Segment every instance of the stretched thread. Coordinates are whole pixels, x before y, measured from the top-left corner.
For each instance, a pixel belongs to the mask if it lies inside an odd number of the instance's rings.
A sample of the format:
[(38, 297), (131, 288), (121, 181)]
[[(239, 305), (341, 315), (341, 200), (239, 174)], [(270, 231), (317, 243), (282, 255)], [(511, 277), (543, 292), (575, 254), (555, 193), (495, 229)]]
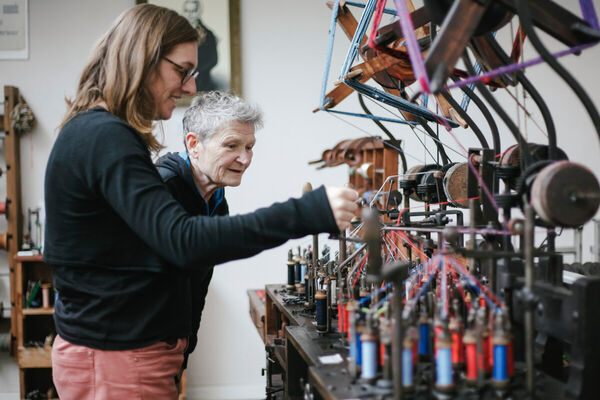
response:
[(417, 296), (413, 297), (408, 304), (404, 308), (402, 315), (402, 319), (407, 319), (414, 308), (418, 300), (422, 295), (428, 287), (431, 281), (440, 267), (441, 262), (436, 263), (436, 267), (432, 268), (427, 277), (427, 281), (422, 285), (420, 290)]
[(494, 307), (497, 309), (501, 308), (505, 305), (501, 301), (474, 277), (453, 258), (449, 257), (450, 261), (453, 265), (460, 273), (468, 278), (478, 287), (483, 295), (490, 306)]
[(353, 289), (354, 288), (359, 276), (360, 276), (363, 268), (367, 261), (368, 257), (368, 253), (367, 253), (362, 262), (358, 271), (352, 284)]
[[(507, 74), (533, 66), (542, 63), (544, 60), (540, 57), (524, 62), (517, 63), (506, 66), (500, 67), (497, 69), (475, 76), (471, 76), (446, 86), (446, 90), (463, 87), (464, 86), (474, 84), (480, 81), (487, 83), (499, 75)], [(560, 58), (567, 55), (573, 54), (577, 54), (586, 49), (593, 46), (595, 44), (585, 44), (572, 47), (568, 49), (552, 54), (554, 58)]]

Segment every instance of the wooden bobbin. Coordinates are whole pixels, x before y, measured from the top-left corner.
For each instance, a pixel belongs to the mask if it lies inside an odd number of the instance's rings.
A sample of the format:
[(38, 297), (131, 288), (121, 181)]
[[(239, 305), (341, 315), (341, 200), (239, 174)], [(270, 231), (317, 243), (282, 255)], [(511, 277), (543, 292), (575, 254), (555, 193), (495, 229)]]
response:
[(8, 232), (5, 232), (0, 234), (0, 250), (8, 250)]
[(535, 179), (531, 191), (532, 204), (537, 214), (546, 222), (555, 226), (568, 227), (578, 227), (590, 220), (595, 214), (600, 204), (600, 186), (593, 173), (582, 165), (567, 161), (560, 161), (549, 165), (542, 169)]
[(449, 169), (445, 174), (443, 180), (443, 187), (448, 201), (450, 201), (453, 206), (461, 208), (469, 208), (468, 194), (467, 187), (468, 165), (466, 162), (456, 164)]

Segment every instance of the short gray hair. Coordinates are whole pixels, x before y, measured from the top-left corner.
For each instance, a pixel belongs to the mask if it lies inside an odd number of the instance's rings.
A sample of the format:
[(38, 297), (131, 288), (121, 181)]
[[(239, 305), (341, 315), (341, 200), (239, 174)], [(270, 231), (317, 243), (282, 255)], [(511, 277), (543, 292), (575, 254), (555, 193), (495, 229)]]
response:
[(195, 133), (199, 139), (203, 142), (207, 140), (223, 125), (234, 121), (238, 121), (253, 126), (255, 130), (261, 128), (263, 124), (262, 113), (258, 106), (249, 103), (237, 96), (231, 93), (219, 91), (210, 91), (196, 96), (192, 101), (191, 105), (184, 113), (183, 121), (184, 137), (190, 132)]

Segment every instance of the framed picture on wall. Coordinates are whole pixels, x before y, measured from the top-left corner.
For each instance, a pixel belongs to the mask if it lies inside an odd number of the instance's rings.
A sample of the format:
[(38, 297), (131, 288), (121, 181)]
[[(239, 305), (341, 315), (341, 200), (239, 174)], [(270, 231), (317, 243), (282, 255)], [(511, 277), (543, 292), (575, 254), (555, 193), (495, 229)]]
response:
[(29, 55), (28, 13), (28, 0), (0, 0), (0, 60), (21, 60), (28, 59)]
[[(188, 19), (192, 25), (198, 29), (201, 39), (198, 46), (198, 75), (196, 79), (197, 92), (213, 90), (229, 90), (241, 96), (241, 57), (240, 34), (240, 5), (239, 0), (137, 0), (138, 4), (149, 3), (173, 9)], [(178, 101), (178, 106), (187, 106), (190, 102), (190, 97), (184, 97)]]

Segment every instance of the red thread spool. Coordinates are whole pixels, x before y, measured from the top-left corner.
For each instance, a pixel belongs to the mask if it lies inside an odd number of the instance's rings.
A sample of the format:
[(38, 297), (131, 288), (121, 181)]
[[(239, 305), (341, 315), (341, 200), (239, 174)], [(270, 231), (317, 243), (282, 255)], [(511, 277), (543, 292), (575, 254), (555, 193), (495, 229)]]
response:
[(452, 364), (456, 367), (464, 362), (464, 356), (462, 338), (459, 332), (453, 331), (451, 336), (452, 338)]
[(476, 339), (473, 333), (469, 329), (465, 334), (463, 340), (465, 346), (466, 374), (466, 382), (470, 384), (476, 383), (477, 379), (477, 358)]
[(338, 315), (338, 330), (340, 333), (343, 332), (343, 319), (344, 321), (343, 315), (342, 306), (339, 301), (337, 305)]
[(456, 317), (452, 317), (450, 320), (449, 327), (451, 334), (452, 346), (451, 351), (452, 363), (455, 368), (460, 367), (464, 362), (464, 354), (463, 337), (462, 326)]
[(347, 308), (347, 304), (345, 302), (342, 306), (343, 320), (343, 332), (348, 332), (349, 330), (349, 320)]
[(493, 338), (491, 334), (489, 334), (487, 340), (487, 348), (488, 352), (487, 356), (489, 371), (487, 369), (486, 372), (491, 372), (491, 371), (493, 367), (494, 357), (494, 353)]
[(491, 373), (492, 361), (490, 360), (491, 344), (491, 337), (487, 331), (483, 331), (482, 344), (482, 362), (483, 370), (487, 373)]
[(514, 362), (513, 343), (513, 339), (512, 335), (509, 334), (509, 342), (507, 346), (507, 375), (511, 378), (514, 374)]
[(0, 214), (6, 214), (7, 203), (5, 202), (0, 202)]

